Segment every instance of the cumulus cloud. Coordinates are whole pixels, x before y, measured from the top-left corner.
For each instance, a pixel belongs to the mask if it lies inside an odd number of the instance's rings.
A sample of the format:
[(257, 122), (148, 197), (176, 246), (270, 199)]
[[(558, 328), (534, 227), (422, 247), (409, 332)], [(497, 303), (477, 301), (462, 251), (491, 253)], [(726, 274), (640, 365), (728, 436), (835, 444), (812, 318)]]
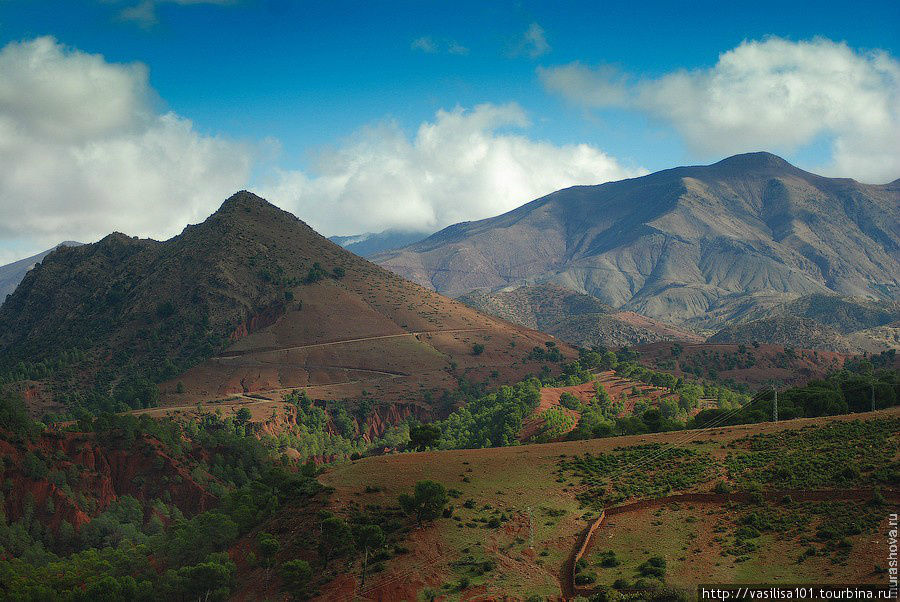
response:
[(832, 141), (831, 165), (821, 167), (827, 172), (873, 182), (889, 181), (900, 176), (900, 156), (896, 142), (900, 137), (900, 63), (884, 51), (859, 52), (843, 44), (824, 39), (796, 42), (770, 37), (762, 41), (748, 41), (721, 55), (713, 68), (668, 73), (656, 79), (638, 79), (605, 66), (592, 68), (576, 63), (537, 70), (545, 88), (587, 107), (620, 107), (638, 109), (672, 124), (696, 153), (721, 155), (754, 150), (793, 152), (823, 137)]
[(228, 140), (199, 134), (188, 119), (158, 110), (159, 100), (148, 83), (146, 66), (138, 64), (108, 64), (103, 57), (63, 47), (54, 38), (46, 37), (10, 44), (0, 51), (0, 238), (11, 246), (41, 250), (65, 239), (93, 241), (115, 229), (129, 233), (163, 238), (177, 233), (186, 223), (200, 220), (215, 209), (224, 198), (246, 184), (253, 158), (251, 148)]
[(561, 188), (576, 184), (594, 184), (644, 174), (646, 170), (626, 168), (598, 149), (585, 144), (560, 146), (527, 138), (516, 132), (530, 125), (525, 111), (516, 104), (497, 105), (485, 104), (468, 111), (461, 108), (438, 111), (433, 121), (422, 123), (411, 138), (394, 122), (385, 122), (365, 128), (336, 149), (320, 153), (311, 171), (282, 171), (260, 191), (263, 195), (289, 210), (326, 234), (349, 234), (394, 228), (419, 231), (434, 230), (459, 221), (479, 219), (508, 211), (528, 201)]
[(546, 38), (544, 29), (537, 23), (531, 23), (527, 30), (526, 30), (512, 54), (515, 56), (524, 55), (533, 59), (541, 56), (549, 52), (551, 48)]
[(413, 40), (411, 44), (411, 49), (423, 52), (429, 54), (445, 53), (459, 55), (465, 55), (469, 53), (469, 49), (452, 39), (435, 39), (430, 36), (423, 36)]

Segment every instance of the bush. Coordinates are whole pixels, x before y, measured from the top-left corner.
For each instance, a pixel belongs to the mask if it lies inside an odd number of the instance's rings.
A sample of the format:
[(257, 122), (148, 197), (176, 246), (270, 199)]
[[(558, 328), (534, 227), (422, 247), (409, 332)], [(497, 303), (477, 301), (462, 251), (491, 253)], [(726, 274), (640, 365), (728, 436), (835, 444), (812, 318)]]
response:
[(638, 567), (638, 571), (642, 576), (649, 577), (654, 577), (661, 580), (664, 578), (666, 570), (666, 561), (663, 557), (657, 556), (653, 556)]
[(599, 554), (601, 558), (600, 562), (600, 566), (606, 568), (612, 568), (620, 565), (620, 562), (616, 556), (615, 552), (611, 550)]
[(321, 280), (326, 276), (327, 272), (323, 268), (318, 262), (314, 262), (312, 267), (309, 270), (304, 280), (305, 283), (309, 284), (317, 282)]
[(723, 480), (719, 480), (716, 484), (714, 488), (714, 492), (720, 494), (728, 494), (732, 492), (732, 490), (729, 484)]

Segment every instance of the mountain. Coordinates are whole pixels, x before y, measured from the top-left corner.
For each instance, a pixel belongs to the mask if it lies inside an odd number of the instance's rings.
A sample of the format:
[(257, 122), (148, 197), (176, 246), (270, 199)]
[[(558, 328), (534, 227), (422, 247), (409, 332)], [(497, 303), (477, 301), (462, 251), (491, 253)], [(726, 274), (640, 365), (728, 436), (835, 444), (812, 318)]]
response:
[(629, 312), (620, 312), (601, 302), (595, 297), (547, 284), (491, 293), (480, 291), (474, 291), (462, 296), (459, 300), (481, 311), (527, 327), (549, 333), (571, 344), (586, 348), (597, 346), (616, 348), (663, 341), (702, 342), (704, 338), (696, 334)]
[[(245, 191), (227, 199), (219, 210), (201, 224), (188, 226), (181, 234), (163, 243), (114, 233), (94, 244), (56, 249), (30, 272), (0, 310), (0, 382), (35, 381), (59, 400), (95, 409), (149, 406), (156, 403), (157, 383), (164, 403), (185, 403), (303, 387), (322, 400), (369, 396), (375, 400), (419, 404), (426, 413), (433, 409), (422, 399), (458, 387), (459, 380), (513, 382), (540, 370), (543, 362), (528, 359), (529, 351), (553, 338), (494, 318), (402, 279), (332, 243), (292, 215)], [(560, 345), (563, 355), (573, 355), (573, 349)]]
[(491, 291), (527, 284), (550, 283), (593, 296), (610, 306), (676, 324), (685, 324), (713, 331), (755, 310), (772, 307), (799, 297), (819, 293), (894, 300), (900, 290), (900, 180), (884, 185), (865, 185), (849, 179), (826, 178), (804, 171), (769, 153), (754, 153), (730, 157), (713, 165), (675, 168), (636, 178), (594, 186), (577, 186), (555, 192), (497, 217), (454, 225), (406, 248), (373, 256), (373, 260), (404, 277), (455, 298), (476, 289)]
[(766, 312), (761, 317), (726, 326), (710, 338), (709, 342), (728, 342), (745, 343), (761, 341), (784, 345), (849, 353), (863, 351), (876, 353), (888, 348), (900, 348), (900, 302), (845, 298), (832, 295), (816, 294), (802, 297), (792, 302)]
[(82, 245), (82, 243), (71, 241), (64, 241), (52, 249), (50, 249), (32, 256), (0, 267), (0, 304), (13, 292), (29, 270), (42, 261), (45, 257), (56, 249), (62, 246), (73, 247)]
[(329, 240), (362, 257), (369, 257), (378, 253), (401, 248), (421, 240), (428, 236), (433, 232), (412, 232), (390, 229), (377, 233), (365, 233), (360, 235), (344, 236), (331, 236)]

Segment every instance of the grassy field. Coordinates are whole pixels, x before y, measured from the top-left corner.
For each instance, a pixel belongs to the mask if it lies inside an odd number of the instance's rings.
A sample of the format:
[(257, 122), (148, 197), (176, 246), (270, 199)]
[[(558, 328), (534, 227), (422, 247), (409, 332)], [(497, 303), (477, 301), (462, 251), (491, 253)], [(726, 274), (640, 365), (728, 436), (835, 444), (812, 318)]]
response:
[(583, 572), (596, 578), (598, 584), (612, 586), (619, 578), (631, 582), (641, 578), (640, 566), (654, 555), (666, 559), (665, 582), (675, 587), (690, 590), (698, 583), (840, 583), (883, 581), (885, 577), (873, 571), (876, 564), (883, 563), (881, 550), (872, 544), (886, 525), (887, 510), (867, 506), (864, 502), (843, 503), (841, 509), (845, 515), (869, 522), (864, 532), (846, 538), (839, 547), (831, 548), (816, 535), (817, 530), (828, 523), (833, 506), (826, 502), (809, 502), (768, 508), (766, 512), (778, 516), (801, 514), (810, 519), (806, 529), (783, 532), (765, 532), (752, 540), (756, 550), (746, 554), (737, 554), (735, 550), (735, 533), (745, 526), (746, 517), (757, 510), (745, 504), (724, 505), (699, 503), (673, 504), (616, 515), (597, 533)]
[[(582, 477), (562, 467), (575, 456), (617, 454), (628, 446), (681, 443), (699, 456), (712, 458), (718, 470), (685, 482), (679, 491), (710, 492), (720, 480), (729, 480), (726, 464), (729, 455), (749, 446), (745, 437), (766, 434), (775, 445), (805, 426), (900, 417), (898, 409), (871, 414), (788, 421), (693, 431), (487, 449), (400, 454), (369, 458), (329, 468), (319, 479), (335, 489), (336, 511), (352, 506), (395, 506), (398, 494), (410, 491), (417, 481), (428, 479), (443, 483), (452, 493), (453, 515), (413, 531), (406, 544), (408, 553), (394, 555), (368, 583), (363, 598), (416, 599), (436, 595), (456, 599), (508, 596), (514, 599), (560, 596), (566, 578), (564, 567), (579, 535), (598, 510), (586, 498), (599, 483), (584, 482)], [(798, 579), (803, 575), (827, 575), (837, 581), (851, 577), (871, 579), (876, 553), (856, 553), (873, 539), (871, 527), (854, 534), (818, 534), (825, 506), (806, 513), (815, 517), (791, 539), (780, 538), (777, 530), (791, 521), (777, 519), (781, 512), (795, 511), (778, 505), (758, 535), (749, 538), (757, 547), (752, 553), (732, 554), (740, 521), (755, 508), (750, 504), (699, 504), (689, 507), (652, 509), (618, 515), (598, 531), (587, 560), (595, 564), (600, 552), (613, 550), (623, 563), (612, 570), (589, 567), (600, 583), (612, 583), (619, 578), (634, 580), (639, 566), (654, 555), (666, 558), (666, 582), (686, 586), (711, 577), (727, 581), (753, 581), (765, 576), (780, 580)], [(334, 599), (354, 595), (352, 576), (322, 591), (322, 597)], [(885, 442), (896, 455), (897, 432), (895, 419)], [(816, 547), (816, 555), (797, 562), (810, 546)], [(871, 484), (865, 473), (856, 476), (859, 487)], [(841, 555), (845, 539), (853, 553)], [(649, 488), (646, 495), (660, 496), (659, 489)]]

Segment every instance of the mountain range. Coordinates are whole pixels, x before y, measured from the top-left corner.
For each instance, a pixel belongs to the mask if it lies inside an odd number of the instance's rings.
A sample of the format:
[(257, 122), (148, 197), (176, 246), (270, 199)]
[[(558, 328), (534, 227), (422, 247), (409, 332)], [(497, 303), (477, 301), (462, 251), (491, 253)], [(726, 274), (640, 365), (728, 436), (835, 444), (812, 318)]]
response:
[(530, 285), (549, 284), (592, 296), (609, 307), (711, 334), (730, 324), (751, 319), (801, 297), (824, 295), (887, 301), (897, 300), (900, 282), (900, 179), (884, 185), (867, 185), (848, 179), (828, 178), (806, 172), (767, 152), (733, 156), (712, 165), (675, 168), (636, 178), (592, 186), (577, 186), (555, 192), (496, 217), (453, 225), (404, 248), (375, 255), (373, 260), (403, 277), (450, 296), (459, 297), (476, 290), (490, 293)]
[(595, 297), (549, 284), (525, 286), (513, 290), (490, 293), (475, 290), (458, 299), (482, 312), (500, 317), (511, 322), (548, 333), (579, 347), (588, 348), (596, 346), (614, 348), (666, 341), (678, 341), (690, 343), (702, 342), (705, 338), (692, 332), (665, 324), (632, 312), (615, 310)]
[[(364, 394), (378, 401), (418, 404), (434, 392), (456, 389), (459, 379), (508, 383), (540, 371), (542, 363), (528, 357), (534, 346), (544, 347), (552, 337), (489, 316), (402, 279), (327, 240), (298, 219), (249, 192), (239, 192), (224, 202), (220, 209), (201, 224), (188, 226), (180, 235), (163, 242), (114, 233), (96, 243), (57, 249), (31, 270), (0, 310), (0, 375), (7, 381), (35, 381), (41, 385), (31, 397), (49, 396), (72, 405), (152, 405), (156, 382), (164, 403), (193, 402), (306, 387), (309, 393), (325, 399), (355, 398)], [(569, 357), (575, 351), (561, 343), (556, 348)], [(434, 409), (426, 403), (418, 411), (427, 413)]]
[(347, 236), (330, 236), (329, 240), (362, 257), (369, 257), (378, 253), (407, 246), (425, 238), (433, 232), (404, 231), (389, 229), (381, 232)]

